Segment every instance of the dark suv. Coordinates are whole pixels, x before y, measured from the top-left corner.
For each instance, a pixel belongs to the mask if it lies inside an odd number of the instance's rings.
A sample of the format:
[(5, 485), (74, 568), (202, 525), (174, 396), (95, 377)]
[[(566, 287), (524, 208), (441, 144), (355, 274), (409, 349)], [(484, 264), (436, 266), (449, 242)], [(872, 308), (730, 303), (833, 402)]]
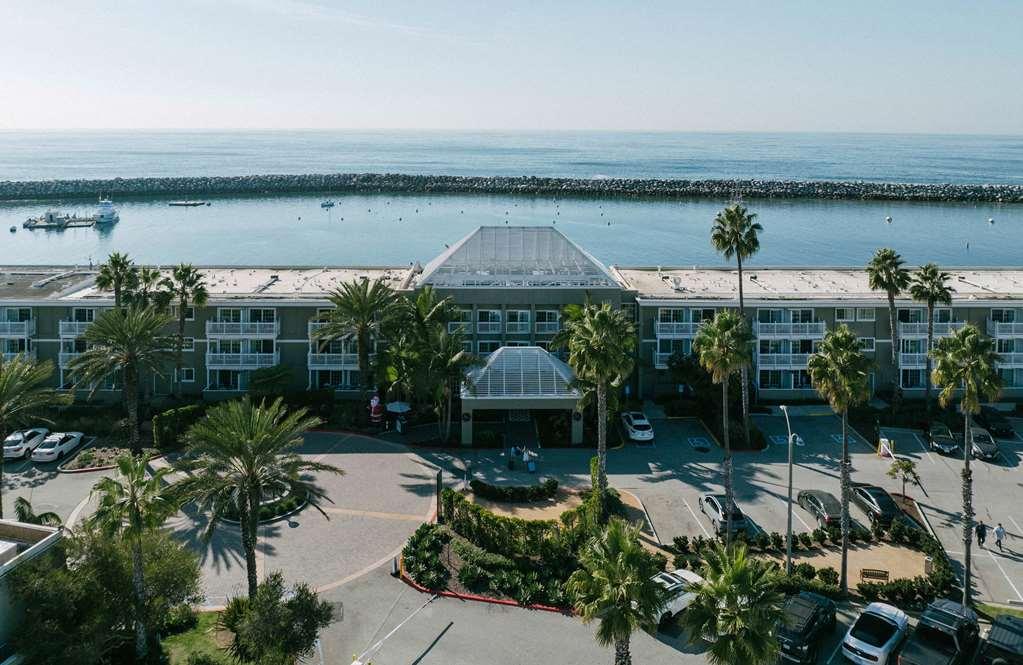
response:
[(979, 641), (979, 630), (978, 617), (974, 611), (952, 600), (940, 599), (931, 603), (922, 614), (916, 627), (903, 647), (898, 661), (899, 665), (967, 665), (975, 662), (974, 657)]
[(890, 525), (893, 520), (901, 515), (901, 511), (892, 498), (883, 488), (871, 485), (864, 484), (854, 486), (852, 494), (853, 502), (866, 512), (872, 523), (877, 522), (886, 527)]
[(830, 527), (839, 525), (841, 517), (841, 504), (838, 499), (829, 493), (822, 490), (811, 490), (801, 490), (797, 495), (797, 503), (816, 518), (819, 526), (826, 529)]
[(836, 624), (836, 607), (834, 602), (817, 594), (804, 591), (787, 599), (783, 609), (783, 616), (776, 629), (776, 633), (781, 651), (782, 660), (798, 663), (803, 665), (817, 662), (821, 638), (833, 630)]
[(974, 422), (979, 426), (987, 430), (996, 437), (1003, 438), (1015, 438), (1015, 432), (1010, 422), (1003, 413), (999, 410), (989, 406), (982, 406), (979, 412), (973, 418)]
[(998, 663), (1005, 665), (1023, 665), (1023, 618), (1007, 615), (998, 615), (994, 619), (990, 630), (979, 655), (978, 665), (994, 665)]

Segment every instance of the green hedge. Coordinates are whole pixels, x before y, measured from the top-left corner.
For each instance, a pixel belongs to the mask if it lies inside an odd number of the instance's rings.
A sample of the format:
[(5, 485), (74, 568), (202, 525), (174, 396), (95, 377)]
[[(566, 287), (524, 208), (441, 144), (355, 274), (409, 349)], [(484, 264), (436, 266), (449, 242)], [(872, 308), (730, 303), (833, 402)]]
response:
[(550, 478), (539, 484), (524, 486), (500, 486), (492, 485), (481, 480), (474, 479), (469, 482), (474, 495), (489, 500), (512, 503), (535, 502), (552, 498), (556, 495), (559, 485), (556, 479)]
[(444, 527), (430, 523), (423, 523), (410, 538), (402, 552), (402, 557), (406, 574), (421, 585), (431, 590), (442, 590), (446, 588), (449, 574), (440, 557), (445, 545), (451, 540), (451, 535)]
[(551, 520), (526, 520), (518, 518), (499, 516), (467, 500), (465, 496), (450, 489), (444, 489), (441, 498), (443, 521), (456, 533), (485, 550), (504, 553), (513, 556), (539, 556), (543, 541), (558, 536), (558, 522)]
[(207, 407), (206, 403), (196, 403), (167, 410), (154, 416), (152, 420), (154, 445), (157, 449), (163, 451), (175, 449), (181, 445), (181, 438), (192, 425), (204, 416)]

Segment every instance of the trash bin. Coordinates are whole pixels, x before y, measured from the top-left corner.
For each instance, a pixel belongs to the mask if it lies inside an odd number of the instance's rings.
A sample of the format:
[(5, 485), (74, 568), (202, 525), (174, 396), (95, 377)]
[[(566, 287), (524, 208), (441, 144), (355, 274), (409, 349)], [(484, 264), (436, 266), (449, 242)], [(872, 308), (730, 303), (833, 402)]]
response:
[(537, 464), (535, 459), (531, 458), (528, 462), (527, 467), (529, 473), (536, 473), (537, 468)]

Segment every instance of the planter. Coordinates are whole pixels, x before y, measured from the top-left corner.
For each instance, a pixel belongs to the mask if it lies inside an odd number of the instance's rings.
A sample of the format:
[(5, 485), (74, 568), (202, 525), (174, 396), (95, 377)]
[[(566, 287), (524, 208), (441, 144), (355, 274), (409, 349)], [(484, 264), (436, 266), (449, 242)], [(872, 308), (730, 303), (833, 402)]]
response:
[[(268, 517), (262, 517), (258, 520), (258, 524), (265, 524), (270, 523), (284, 519), (300, 512), (308, 505), (308, 499), (304, 497), (298, 501), (297, 504), (280, 512), (276, 512)], [(265, 503), (260, 506), (261, 513), (267, 508), (275, 504), (279, 504), (293, 497), (295, 495), (290, 495), (274, 501)], [(240, 520), (225, 515), (221, 518), (224, 522), (235, 525), (240, 525)]]

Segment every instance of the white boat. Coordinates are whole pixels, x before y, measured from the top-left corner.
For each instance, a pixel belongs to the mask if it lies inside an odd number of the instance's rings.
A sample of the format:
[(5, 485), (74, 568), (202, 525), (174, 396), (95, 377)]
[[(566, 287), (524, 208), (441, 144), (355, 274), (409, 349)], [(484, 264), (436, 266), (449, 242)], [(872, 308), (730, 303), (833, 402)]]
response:
[(176, 207), (190, 207), (207, 206), (211, 204), (205, 201), (197, 200), (183, 200), (181, 201), (172, 201), (168, 203), (169, 206)]
[(335, 201), (331, 200), (326, 200), (320, 203), (321, 208), (328, 209), (332, 208), (336, 205)]
[(119, 216), (117, 212), (114, 208), (111, 200), (107, 199), (101, 199), (95, 217), (95, 224), (109, 224), (119, 222)]

